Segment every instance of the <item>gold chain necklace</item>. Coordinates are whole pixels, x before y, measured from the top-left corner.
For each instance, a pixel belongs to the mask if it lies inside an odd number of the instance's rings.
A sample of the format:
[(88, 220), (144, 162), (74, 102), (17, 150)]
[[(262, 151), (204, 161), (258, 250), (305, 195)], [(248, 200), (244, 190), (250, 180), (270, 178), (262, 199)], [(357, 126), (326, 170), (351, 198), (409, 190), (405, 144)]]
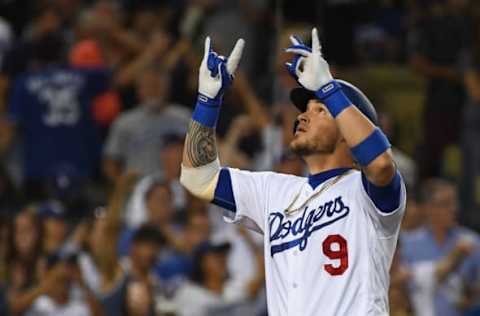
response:
[(347, 171), (342, 174), (337, 176), (323, 185), (320, 190), (309, 197), (306, 201), (301, 204), (301, 206), (294, 209), (290, 209), (295, 203), (298, 199), (302, 191), (301, 191), (296, 195), (294, 199), (290, 204), (284, 211), (287, 216), (290, 216), (300, 210), (309, 202), (314, 198), (322, 193), (331, 187), (347, 175), (351, 173), (352, 169)]

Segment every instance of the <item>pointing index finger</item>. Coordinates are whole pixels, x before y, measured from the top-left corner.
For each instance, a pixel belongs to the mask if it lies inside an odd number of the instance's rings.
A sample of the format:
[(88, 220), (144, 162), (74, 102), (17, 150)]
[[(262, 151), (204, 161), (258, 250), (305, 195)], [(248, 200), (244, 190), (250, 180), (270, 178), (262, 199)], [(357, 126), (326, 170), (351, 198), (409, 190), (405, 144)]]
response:
[(203, 57), (205, 61), (207, 61), (209, 53), (210, 53), (211, 41), (209, 36), (207, 36), (205, 40), (204, 49), (204, 57)]
[(317, 28), (313, 28), (312, 33), (312, 51), (313, 53), (317, 53), (321, 54), (320, 47), (320, 45), (318, 37), (318, 33)]

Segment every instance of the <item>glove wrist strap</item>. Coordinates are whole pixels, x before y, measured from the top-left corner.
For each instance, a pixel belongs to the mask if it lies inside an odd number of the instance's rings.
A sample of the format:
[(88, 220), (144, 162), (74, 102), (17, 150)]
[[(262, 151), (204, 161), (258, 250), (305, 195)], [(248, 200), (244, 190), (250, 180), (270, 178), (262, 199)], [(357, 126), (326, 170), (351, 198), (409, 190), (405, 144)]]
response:
[(334, 118), (338, 116), (341, 112), (353, 104), (343, 92), (340, 85), (334, 80), (322, 86), (319, 90), (314, 93), (325, 105), (328, 109), (331, 114)]
[(206, 96), (200, 93), (199, 92), (197, 99), (196, 105), (192, 117), (192, 119), (207, 127), (215, 128), (217, 123), (220, 111), (220, 106), (222, 102), (222, 98), (223, 97), (219, 96), (213, 99)]

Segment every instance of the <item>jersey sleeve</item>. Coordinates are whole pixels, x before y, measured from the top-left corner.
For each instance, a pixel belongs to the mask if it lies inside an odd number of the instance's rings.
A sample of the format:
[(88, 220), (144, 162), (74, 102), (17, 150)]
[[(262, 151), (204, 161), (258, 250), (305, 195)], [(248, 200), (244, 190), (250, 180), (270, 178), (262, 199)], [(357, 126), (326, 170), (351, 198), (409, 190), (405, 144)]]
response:
[(263, 234), (264, 233), (268, 215), (270, 211), (278, 211), (282, 210), (290, 204), (306, 182), (305, 178), (272, 172), (253, 172), (230, 168), (223, 168), (220, 174), (213, 203), (224, 209), (224, 218), (227, 222), (240, 223), (248, 228)]
[[(264, 232), (265, 221), (269, 192), (269, 178), (272, 173), (268, 172), (253, 172), (230, 168), (226, 168), (230, 177), (231, 191), (233, 195), (233, 207), (226, 207), (221, 205), (224, 210), (224, 217), (227, 222), (238, 223), (242, 223), (247, 227), (261, 233)], [(219, 180), (219, 185), (225, 186), (229, 184)], [(228, 188), (221, 188), (221, 190), (228, 190)], [(220, 191), (217, 188), (216, 192)]]
[(400, 227), (404, 212), (406, 203), (406, 190), (404, 181), (400, 177), (399, 189), (391, 188), (389, 192), (380, 192), (380, 198), (378, 195), (372, 194), (372, 189), (369, 185), (368, 181), (362, 173), (358, 173), (357, 182), (355, 186), (356, 194), (359, 203), (371, 219), (376, 228), (382, 236), (387, 238), (396, 235)]

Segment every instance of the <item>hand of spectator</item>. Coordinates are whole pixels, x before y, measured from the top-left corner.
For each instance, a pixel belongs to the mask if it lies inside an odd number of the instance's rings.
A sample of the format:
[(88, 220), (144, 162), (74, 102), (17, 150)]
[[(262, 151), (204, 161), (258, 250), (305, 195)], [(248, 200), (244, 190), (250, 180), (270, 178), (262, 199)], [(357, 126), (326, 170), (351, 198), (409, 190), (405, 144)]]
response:
[(67, 266), (65, 262), (58, 262), (58, 263), (47, 271), (44, 277), (41, 282), (41, 286), (44, 292), (49, 292), (54, 289), (58, 285), (60, 281), (68, 275), (68, 271)]
[(90, 228), (88, 223), (86, 222), (80, 222), (75, 228), (72, 239), (75, 244), (79, 246), (83, 245), (87, 239), (89, 235), (89, 230)]
[(204, 11), (198, 6), (194, 5), (190, 5), (185, 11), (185, 13), (180, 25), (179, 29), (181, 34), (183, 38), (189, 41), (193, 41), (196, 33), (200, 25), (204, 18)]
[(84, 288), (86, 285), (82, 272), (80, 268), (77, 263), (69, 263), (68, 266), (68, 270), (71, 277), (74, 282), (82, 288)]
[(117, 181), (117, 188), (123, 192), (125, 193), (131, 191), (136, 182), (138, 177), (138, 173), (136, 171), (132, 170), (127, 170), (124, 174), (120, 175)]
[(475, 249), (475, 245), (474, 241), (470, 238), (466, 237), (462, 237), (456, 244), (453, 251), (454, 251), (455, 255), (461, 258), (463, 258), (468, 256), (473, 253), (474, 249)]
[(225, 140), (228, 143), (235, 144), (243, 137), (249, 134), (255, 127), (253, 120), (247, 115), (238, 115), (233, 121), (228, 130)]
[(171, 44), (172, 40), (168, 33), (164, 31), (160, 30), (153, 32), (150, 39), (151, 43), (148, 47), (148, 48), (156, 57), (161, 56), (167, 51)]
[(403, 286), (404, 285), (413, 277), (412, 272), (406, 268), (402, 266), (398, 267), (395, 271), (392, 271), (391, 280), (391, 284)]
[(468, 236), (462, 236), (457, 242), (455, 246), (449, 255), (439, 261), (436, 265), (435, 273), (438, 282), (440, 283), (444, 281), (451, 273), (457, 269), (460, 264), (474, 251), (475, 245), (474, 241)]

